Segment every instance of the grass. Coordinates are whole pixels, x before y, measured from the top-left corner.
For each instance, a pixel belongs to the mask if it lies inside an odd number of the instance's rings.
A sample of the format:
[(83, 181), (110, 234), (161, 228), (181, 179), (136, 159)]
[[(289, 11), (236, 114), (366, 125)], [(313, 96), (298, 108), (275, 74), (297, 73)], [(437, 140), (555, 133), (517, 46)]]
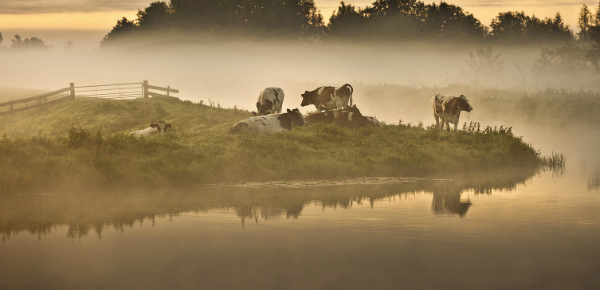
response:
[[(228, 130), (231, 125), (251, 114), (247, 111), (214, 107), (173, 98), (154, 98), (122, 101), (102, 100), (78, 100), (5, 118), (0, 126), (3, 135), (0, 144), (0, 193), (35, 192), (57, 192), (138, 188), (147, 189), (187, 187), (210, 183), (369, 176), (447, 176), (452, 172), (511, 166), (523, 166), (536, 167), (559, 162), (556, 157), (544, 158), (533, 148), (506, 128), (473, 129), (456, 132), (439, 132), (431, 126), (387, 125), (382, 128), (345, 129), (329, 124), (322, 124), (295, 129), (291, 132), (271, 136), (231, 135)], [(138, 138), (128, 137), (127, 132), (145, 127), (162, 118), (174, 126), (167, 134)]]

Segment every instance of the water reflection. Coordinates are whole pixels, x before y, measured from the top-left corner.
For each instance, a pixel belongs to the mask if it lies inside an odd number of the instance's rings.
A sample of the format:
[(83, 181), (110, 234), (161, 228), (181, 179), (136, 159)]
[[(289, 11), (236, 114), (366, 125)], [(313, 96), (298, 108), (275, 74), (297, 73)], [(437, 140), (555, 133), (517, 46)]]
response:
[(410, 179), (402, 180), (387, 179), (383, 184), (352, 180), (343, 182), (339, 185), (304, 188), (290, 188), (283, 186), (255, 187), (249, 188), (236, 186), (204, 187), (191, 191), (175, 191), (155, 193), (125, 192), (113, 192), (78, 194), (44, 195), (19, 195), (3, 197), (0, 206), (0, 231), (3, 241), (14, 234), (24, 231), (36, 234), (40, 237), (50, 233), (53, 228), (68, 226), (68, 238), (79, 238), (93, 233), (101, 238), (103, 229), (112, 228), (122, 231), (127, 228), (146, 221), (154, 222), (156, 218), (170, 217), (186, 212), (202, 212), (221, 209), (234, 209), (243, 226), (248, 220), (257, 223), (261, 220), (277, 219), (281, 218), (296, 219), (301, 218), (305, 205), (318, 204), (324, 208), (341, 208), (348, 209), (357, 204), (369, 203), (374, 208), (376, 201), (408, 197), (417, 194), (433, 194), (432, 207), (433, 214), (464, 217), (472, 204), (469, 200), (461, 199), (461, 194), (489, 194), (493, 192), (514, 190), (518, 185), (523, 184), (537, 173), (536, 169), (512, 169), (500, 170), (458, 175), (452, 180)]
[(464, 217), (472, 204), (469, 199), (465, 201), (461, 200), (461, 188), (441, 187), (433, 191), (433, 195), (432, 208), (433, 212), (438, 215), (457, 214), (461, 217)]

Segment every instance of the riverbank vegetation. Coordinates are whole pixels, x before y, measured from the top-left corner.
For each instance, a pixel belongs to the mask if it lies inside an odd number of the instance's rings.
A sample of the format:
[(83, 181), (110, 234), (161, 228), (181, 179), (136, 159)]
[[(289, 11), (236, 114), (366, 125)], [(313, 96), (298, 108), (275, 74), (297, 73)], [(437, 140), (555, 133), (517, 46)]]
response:
[[(352, 130), (326, 124), (297, 128), (290, 132), (271, 136), (231, 135), (228, 131), (232, 124), (252, 114), (248, 111), (225, 108), (171, 98), (154, 98), (123, 101), (105, 100), (77, 100), (41, 110), (5, 118), (0, 128), (3, 135), (0, 145), (0, 193), (95, 190), (100, 189), (145, 188), (163, 188), (184, 187), (210, 183), (327, 178), (370, 176), (432, 176), (443, 177), (459, 171), (511, 166), (523, 166), (538, 167), (554, 161), (545, 160), (534, 148), (512, 133), (511, 128), (484, 128), (474, 122), (460, 132), (439, 132), (432, 126), (405, 124)], [(144, 128), (160, 119), (167, 120), (173, 127), (167, 134), (136, 138), (126, 135), (132, 130)]]

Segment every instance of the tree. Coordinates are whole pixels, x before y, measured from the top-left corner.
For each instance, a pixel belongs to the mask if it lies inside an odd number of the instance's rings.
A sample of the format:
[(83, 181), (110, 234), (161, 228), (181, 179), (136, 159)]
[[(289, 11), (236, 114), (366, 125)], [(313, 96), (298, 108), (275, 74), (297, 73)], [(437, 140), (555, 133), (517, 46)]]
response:
[(523, 11), (520, 12), (513, 11), (509, 12), (501, 12), (497, 17), (493, 19), (490, 26), (491, 30), (490, 34), (492, 38), (499, 40), (503, 42), (513, 42), (516, 40), (524, 38), (526, 34), (526, 25), (528, 18)]
[(572, 32), (569, 28), (563, 21), (562, 17), (558, 11), (554, 18), (549, 18), (541, 19), (535, 16), (529, 17), (523, 12), (516, 12), (505, 12), (501, 13), (492, 21), (490, 37), (498, 42), (507, 43), (521, 43), (544, 42), (559, 42), (571, 40), (573, 36)]
[(137, 14), (137, 22), (140, 30), (145, 31), (149, 31), (162, 30), (167, 29), (170, 24), (172, 13), (170, 8), (166, 2), (152, 2), (149, 7), (148, 7), (143, 10), (139, 10)]
[(586, 4), (583, 4), (582, 8), (581, 9), (578, 21), (578, 27), (580, 30), (577, 35), (580, 41), (581, 40), (588, 40), (589, 38), (589, 32), (590, 28), (592, 25), (592, 14)]
[(10, 47), (11, 50), (42, 50), (50, 48), (50, 47), (45, 44), (44, 41), (36, 37), (27, 38), (23, 40), (20, 35), (15, 35), (13, 39), (12, 38), (12, 43)]
[(330, 36), (335, 37), (342, 37), (349, 38), (355, 36), (359, 36), (361, 31), (364, 27), (366, 18), (362, 15), (360, 10), (357, 10), (355, 6), (349, 4), (347, 5), (342, 1), (338, 9), (330, 18), (328, 26), (327, 26)]
[(461, 7), (441, 2), (438, 6), (434, 3), (424, 6), (424, 13), (417, 13), (423, 16), (421, 29), (422, 31), (421, 35), (428, 37), (441, 37), (449, 39), (466, 38), (482, 38), (487, 32), (487, 28), (481, 24), (482, 23), (471, 14), (464, 11)]
[(138, 27), (137, 22), (128, 20), (125, 16), (122, 19), (117, 21), (117, 23), (109, 33), (105, 36), (101, 42), (101, 47), (121, 41), (122, 41), (135, 35), (136, 30), (137, 31)]
[(2, 34), (0, 31), (0, 48), (2, 43), (3, 41)]

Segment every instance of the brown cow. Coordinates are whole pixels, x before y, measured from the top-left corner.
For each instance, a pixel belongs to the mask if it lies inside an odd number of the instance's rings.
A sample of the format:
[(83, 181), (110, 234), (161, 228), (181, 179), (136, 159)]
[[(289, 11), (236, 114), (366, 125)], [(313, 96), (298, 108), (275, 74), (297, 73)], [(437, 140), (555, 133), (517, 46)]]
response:
[(363, 127), (367, 126), (378, 127), (384, 127), (378, 120), (373, 117), (368, 116), (364, 116), (360, 113), (356, 113), (345, 111), (347, 112), (342, 112), (337, 115), (334, 120), (334, 124), (335, 124), (341, 127), (345, 127), (354, 129)]
[(349, 107), (346, 109), (335, 110), (331, 110), (320, 112), (310, 114), (307, 116), (305, 118), (306, 123), (310, 125), (310, 124), (321, 123), (319, 122), (328, 123), (333, 123), (336, 116), (341, 112), (351, 112), (359, 114), (361, 113), (355, 104), (354, 106)]
[(441, 94), (436, 94), (432, 99), (433, 110), (434, 112), (434, 117), (436, 121), (436, 126), (439, 130), (443, 130), (445, 124), (447, 131), (450, 131), (450, 123), (455, 125), (453, 130), (456, 132), (461, 110), (462, 111), (470, 112), (474, 109), (469, 103), (467, 99), (464, 95), (457, 97), (451, 95)]
[(306, 106), (312, 104), (316, 107), (319, 112), (325, 110), (342, 109), (346, 109), (349, 105), (352, 106), (352, 99), (353, 89), (350, 84), (346, 84), (338, 88), (327, 86), (320, 87), (310, 92), (306, 91), (301, 95), (303, 99), (301, 105), (302, 106)]

